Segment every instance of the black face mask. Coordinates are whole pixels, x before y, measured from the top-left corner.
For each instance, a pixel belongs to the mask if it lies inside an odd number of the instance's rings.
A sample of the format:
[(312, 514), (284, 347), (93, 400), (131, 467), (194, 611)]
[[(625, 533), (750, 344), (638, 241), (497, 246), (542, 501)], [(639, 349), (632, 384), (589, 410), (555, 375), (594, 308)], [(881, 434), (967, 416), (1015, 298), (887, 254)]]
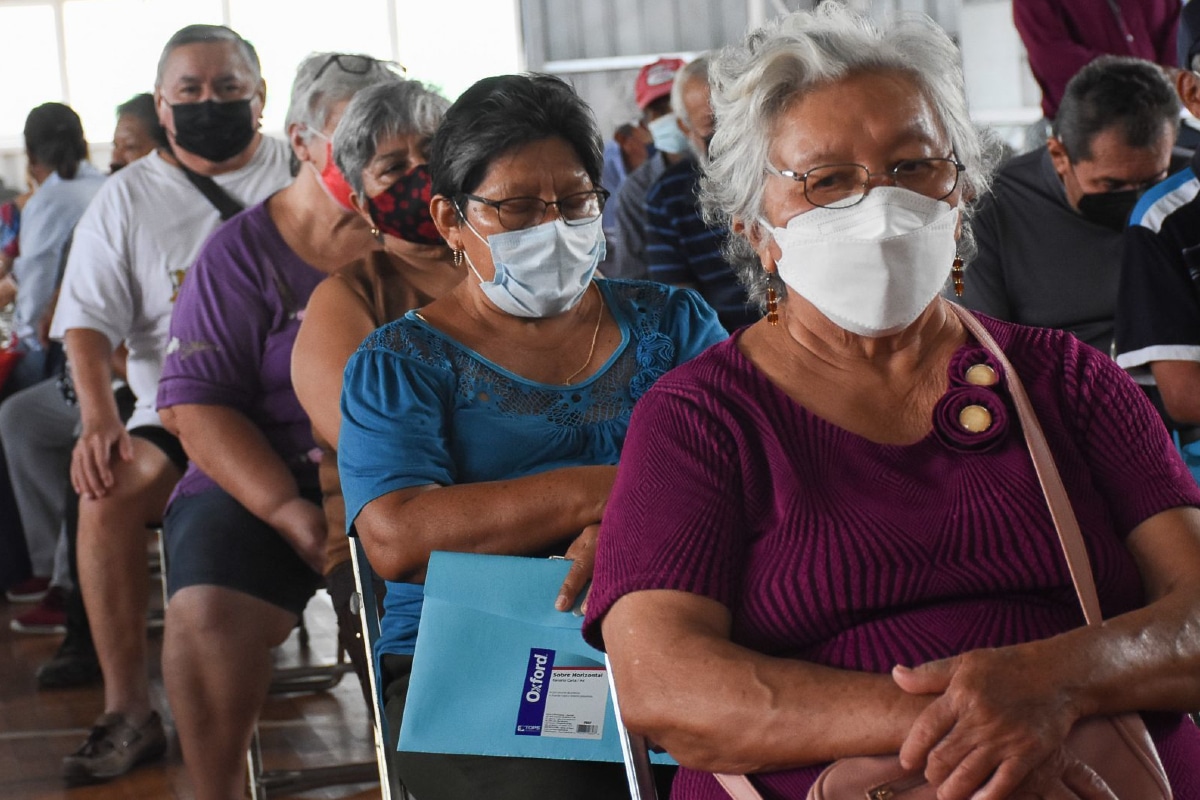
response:
[(1083, 194), (1079, 202), (1078, 209), (1081, 215), (1092, 222), (1121, 233), (1128, 224), (1133, 211), (1144, 190), (1124, 190), (1115, 192)]
[(251, 142), (255, 134), (255, 127), (249, 99), (217, 103), (211, 100), (203, 102), (171, 105), (175, 127), (175, 142), (180, 148), (212, 162), (224, 162), (240, 154)]

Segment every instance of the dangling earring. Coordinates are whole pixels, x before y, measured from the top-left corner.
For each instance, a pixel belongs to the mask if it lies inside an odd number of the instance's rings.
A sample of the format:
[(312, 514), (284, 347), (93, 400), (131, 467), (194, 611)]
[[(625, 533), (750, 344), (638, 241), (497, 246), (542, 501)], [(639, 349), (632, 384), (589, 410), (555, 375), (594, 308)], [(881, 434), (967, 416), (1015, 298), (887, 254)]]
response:
[(778, 299), (776, 291), (774, 287), (769, 285), (767, 289), (766, 309), (767, 313), (766, 317), (769, 324), (773, 326), (778, 325)]
[(456, 268), (461, 266), (463, 262), (464, 255), (464, 251), (460, 249), (453, 249), (453, 263)]
[(951, 273), (956, 297), (962, 297), (964, 290), (964, 276), (963, 261), (960, 256), (956, 253), (952, 263), (952, 268)]

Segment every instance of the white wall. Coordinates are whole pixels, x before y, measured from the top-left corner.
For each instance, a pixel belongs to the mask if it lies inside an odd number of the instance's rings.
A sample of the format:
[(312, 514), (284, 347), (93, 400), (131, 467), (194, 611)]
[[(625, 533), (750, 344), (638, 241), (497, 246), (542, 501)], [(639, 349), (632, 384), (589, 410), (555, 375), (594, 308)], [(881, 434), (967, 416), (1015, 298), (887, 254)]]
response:
[(1029, 69), (1024, 49), (1013, 23), (1010, 0), (965, 0), (961, 13), (960, 45), (962, 50), (966, 89), (972, 115), (978, 122), (991, 125), (1013, 146), (1019, 148), (1023, 143), (1023, 128), (1041, 117), (1040, 92)]

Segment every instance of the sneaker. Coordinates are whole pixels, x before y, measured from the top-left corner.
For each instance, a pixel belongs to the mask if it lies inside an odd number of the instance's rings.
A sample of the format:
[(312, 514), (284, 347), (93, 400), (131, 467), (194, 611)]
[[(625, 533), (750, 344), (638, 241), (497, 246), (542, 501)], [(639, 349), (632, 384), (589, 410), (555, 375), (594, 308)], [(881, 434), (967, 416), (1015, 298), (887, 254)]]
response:
[(11, 620), (10, 625), (12, 630), (19, 633), (61, 635), (66, 633), (65, 593), (61, 587), (51, 587), (37, 606)]
[(35, 603), (40, 602), (50, 588), (50, 578), (31, 577), (9, 588), (5, 593), (7, 600), (12, 603)]
[(134, 728), (121, 713), (105, 713), (98, 719), (87, 739), (77, 751), (63, 759), (63, 777), (70, 784), (90, 783), (108, 780), (123, 775), (140, 763), (156, 760), (164, 756), (167, 744), (164, 728), (157, 712), (153, 712), (140, 727)]
[(89, 646), (80, 646), (69, 633), (60, 646), (54, 657), (37, 669), (36, 678), (39, 689), (59, 689), (89, 686), (100, 681), (102, 673), (94, 650)]

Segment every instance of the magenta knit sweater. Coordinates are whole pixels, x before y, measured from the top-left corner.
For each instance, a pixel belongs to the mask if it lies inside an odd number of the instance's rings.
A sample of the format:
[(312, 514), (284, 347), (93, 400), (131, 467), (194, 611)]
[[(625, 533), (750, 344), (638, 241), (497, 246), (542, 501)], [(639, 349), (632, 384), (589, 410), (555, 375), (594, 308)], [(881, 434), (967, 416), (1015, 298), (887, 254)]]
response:
[[(601, 646), (598, 622), (621, 594), (647, 589), (680, 589), (716, 599), (732, 611), (733, 641), (768, 654), (878, 673), (970, 650), (1043, 638), (1084, 623), (1066, 564), (1003, 380), (994, 387), (969, 386), (963, 377), (967, 367), (992, 360), (972, 339), (951, 359), (949, 389), (936, 407), (931, 432), (915, 445), (878, 445), (813, 415), (781, 392), (737, 350), (737, 335), (664, 376), (636, 407), (602, 530), (584, 635)], [(1025, 328), (985, 318), (984, 323), (1017, 369), (1040, 418), (1087, 540), (1105, 617), (1142, 604), (1140, 577), (1123, 540), (1136, 525), (1161, 510), (1200, 503), (1200, 493), (1145, 396), (1110, 359), (1062, 332)], [(1146, 715), (1178, 800), (1200, 800), (1200, 730), (1180, 715)], [(755, 776), (766, 798), (803, 798), (820, 767)], [(720, 800), (726, 797), (710, 775), (681, 769), (672, 798)], [(963, 405), (987, 406), (995, 423), (982, 434), (966, 434), (955, 422)]]

